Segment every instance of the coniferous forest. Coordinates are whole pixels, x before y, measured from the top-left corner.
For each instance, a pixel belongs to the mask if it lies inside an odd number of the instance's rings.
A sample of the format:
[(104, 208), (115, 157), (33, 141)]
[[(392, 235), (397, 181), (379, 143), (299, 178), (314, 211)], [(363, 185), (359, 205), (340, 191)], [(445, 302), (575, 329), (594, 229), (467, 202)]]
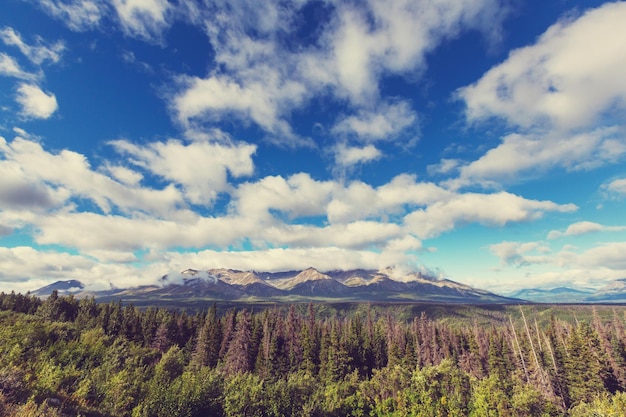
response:
[(117, 302), (97, 303), (94, 299), (52, 295), (44, 301), (28, 295), (2, 293), (0, 303), (0, 416), (461, 416), (626, 416), (626, 339), (624, 307), (603, 307), (601, 315), (593, 306), (563, 308), (568, 314), (539, 315), (530, 307), (507, 306), (493, 312), (484, 320), (411, 314), (411, 310), (362, 304), (349, 311), (332, 311), (323, 304), (280, 306), (253, 309), (244, 307), (221, 309), (215, 306), (199, 312), (152, 307), (142, 309)]

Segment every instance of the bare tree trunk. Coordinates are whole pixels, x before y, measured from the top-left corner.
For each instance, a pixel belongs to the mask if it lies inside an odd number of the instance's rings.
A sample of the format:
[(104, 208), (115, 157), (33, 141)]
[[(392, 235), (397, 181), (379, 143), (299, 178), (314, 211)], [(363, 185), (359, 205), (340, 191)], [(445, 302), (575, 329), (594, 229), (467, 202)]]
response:
[(515, 329), (514, 325), (510, 316), (509, 317), (511, 327), (514, 337), (515, 342), (520, 355), (521, 362), (525, 373), (527, 383), (529, 380), (529, 376), (528, 372), (523, 355)]

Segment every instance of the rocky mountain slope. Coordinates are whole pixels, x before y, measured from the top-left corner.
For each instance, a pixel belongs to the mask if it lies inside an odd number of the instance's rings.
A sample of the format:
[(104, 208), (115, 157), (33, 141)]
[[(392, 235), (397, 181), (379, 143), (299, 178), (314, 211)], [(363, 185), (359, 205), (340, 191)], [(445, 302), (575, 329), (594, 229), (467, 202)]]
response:
[(44, 296), (50, 295), (53, 291), (57, 291), (58, 294), (64, 294), (75, 293), (80, 291), (84, 289), (84, 285), (80, 281), (74, 280), (67, 280), (65, 281), (57, 281), (49, 285), (40, 288), (32, 292), (32, 294), (39, 297)]

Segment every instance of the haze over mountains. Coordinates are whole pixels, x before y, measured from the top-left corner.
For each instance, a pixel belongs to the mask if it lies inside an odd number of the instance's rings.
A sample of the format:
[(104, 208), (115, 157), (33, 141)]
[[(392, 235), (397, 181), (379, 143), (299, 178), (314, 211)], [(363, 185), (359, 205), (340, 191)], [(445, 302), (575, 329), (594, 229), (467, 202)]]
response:
[(439, 279), (418, 273), (400, 274), (393, 269), (377, 270), (359, 270), (322, 272), (312, 268), (304, 270), (276, 272), (243, 271), (227, 269), (212, 269), (203, 271), (192, 269), (188, 269), (178, 274), (169, 274), (162, 277), (157, 285), (153, 285), (130, 288), (118, 288), (105, 291), (87, 292), (79, 281), (60, 281), (35, 291), (34, 295), (45, 296), (56, 290), (60, 293), (72, 293), (78, 295), (93, 295), (97, 298), (118, 298), (126, 300), (175, 300), (194, 299), (241, 301), (259, 301), (263, 300), (278, 301), (333, 300), (360, 301), (418, 301), (472, 303), (503, 303), (520, 301), (501, 296), (446, 279)]
[(551, 289), (530, 288), (517, 291), (510, 294), (511, 297), (518, 298), (534, 302), (555, 303), (626, 303), (626, 279), (618, 279), (596, 290), (588, 288), (582, 288), (582, 289), (566, 287), (558, 287)]

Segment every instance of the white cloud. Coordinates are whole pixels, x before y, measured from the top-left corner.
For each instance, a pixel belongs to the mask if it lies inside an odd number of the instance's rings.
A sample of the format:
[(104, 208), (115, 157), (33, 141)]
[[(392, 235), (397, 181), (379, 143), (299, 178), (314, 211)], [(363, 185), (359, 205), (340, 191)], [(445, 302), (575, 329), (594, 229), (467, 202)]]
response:
[[(545, 247), (539, 242), (507, 242), (509, 241), (495, 244), (489, 246), (489, 250), (495, 255), (501, 259), (501, 265), (517, 266), (520, 267), (535, 264), (549, 263), (552, 261), (550, 257), (545, 255), (545, 253), (549, 252), (549, 248)], [(539, 252), (541, 255), (527, 255), (532, 252)]]
[(126, 167), (118, 165), (113, 165), (109, 163), (105, 166), (104, 170), (110, 174), (113, 178), (124, 184), (131, 186), (135, 186), (139, 185), (143, 178), (142, 174), (135, 171)]
[(354, 147), (343, 144), (338, 144), (335, 148), (335, 162), (341, 167), (349, 167), (357, 164), (370, 162), (381, 158), (382, 154), (374, 145), (367, 145), (363, 147)]
[[(38, 211), (60, 206), (68, 196), (67, 193), (59, 192), (48, 187), (42, 183), (33, 179), (14, 161), (0, 160), (0, 176), (3, 180), (0, 184), (0, 209), (4, 210), (11, 209), (28, 209)], [(0, 137), (0, 149), (2, 149), (4, 139)]]
[(270, 140), (277, 143), (306, 145), (310, 145), (309, 141), (296, 136), (287, 122), (281, 118), (284, 108), (300, 105), (306, 93), (306, 87), (300, 83), (291, 81), (283, 81), (281, 76), (276, 69), (269, 66), (255, 68), (254, 73), (247, 76), (244, 82), (238, 82), (223, 76), (215, 76), (205, 79), (194, 77), (179, 77), (179, 83), (183, 91), (172, 100), (179, 121), (186, 125), (194, 121), (211, 120), (217, 120), (226, 115), (235, 115), (246, 121), (250, 119), (262, 127), (271, 135)]
[[(523, 267), (523, 276), (498, 283), (493, 283), (493, 289), (500, 288), (502, 292), (508, 293), (521, 288), (551, 288), (562, 286), (596, 289), (626, 275), (626, 263), (623, 255), (626, 250), (626, 244), (622, 242), (609, 242), (598, 244), (588, 249), (578, 250), (570, 245), (564, 245), (559, 252), (553, 252), (541, 242), (503, 242), (489, 246), (490, 251), (501, 259), (501, 266)], [(493, 270), (501, 275), (501, 267)], [(514, 276), (516, 272), (508, 271), (509, 275)]]
[(314, 267), (322, 271), (327, 271), (339, 269), (347, 270), (360, 268), (365, 269), (375, 269), (404, 264), (408, 259), (405, 255), (387, 252), (377, 253), (365, 250), (350, 250), (337, 247), (326, 247), (322, 248), (274, 248), (265, 250), (249, 251), (222, 251), (206, 250), (195, 253), (178, 253), (170, 252), (162, 255), (172, 271), (179, 271), (191, 267), (198, 269), (221, 268), (229, 268), (243, 270), (252, 270), (274, 272), (279, 271), (303, 269), (310, 267)]
[(356, 114), (340, 122), (337, 129), (343, 132), (351, 131), (368, 141), (394, 138), (411, 126), (416, 127), (417, 116), (406, 103), (382, 104), (378, 111), (378, 85), (382, 77), (388, 74), (414, 74), (424, 68), (424, 56), (446, 38), (454, 37), (463, 30), (476, 29), (487, 31), (499, 25), (504, 10), (495, 0), (445, 1), (420, 3), (402, 0), (375, 1), (357, 8), (341, 3), (335, 4), (326, 22), (319, 23), (318, 38), (304, 45), (287, 48), (301, 24), (300, 3), (290, 5), (269, 1), (260, 6), (252, 1), (243, 0), (229, 3), (215, 2), (204, 17), (190, 17), (206, 29), (216, 54), (217, 67), (205, 78), (185, 76), (178, 77), (178, 92), (171, 96), (171, 107), (177, 119), (185, 125), (219, 120), (232, 115), (254, 122), (266, 131), (270, 141), (291, 145), (311, 145), (311, 141), (294, 135), (287, 121), (292, 112), (302, 107), (314, 97), (328, 95), (341, 100), (347, 99), (357, 109)]
[(626, 107), (626, 82), (622, 74), (626, 64), (626, 45), (621, 40), (626, 34), (622, 23), (626, 17), (626, 2), (613, 2), (589, 11), (576, 18), (562, 20), (552, 26), (532, 45), (512, 51), (504, 62), (492, 68), (473, 84), (458, 90), (457, 95), (466, 103), (466, 118), (471, 123), (492, 118), (501, 118), (520, 130), (502, 138), (502, 143), (489, 151), (479, 159), (463, 167), (459, 179), (448, 182), (453, 188), (476, 183), (487, 185), (519, 179), (520, 175), (536, 175), (554, 167), (570, 170), (592, 169), (606, 164), (619, 162), (626, 154), (626, 128), (622, 116)]
[(393, 252), (403, 253), (409, 251), (415, 251), (422, 250), (423, 246), (421, 241), (413, 236), (408, 235), (394, 239), (390, 240), (385, 247), (385, 251), (386, 250)]
[[(226, 177), (227, 172), (234, 176), (250, 175), (254, 146), (196, 142), (186, 145), (178, 141), (158, 142), (141, 147), (124, 141), (116, 141), (113, 147), (131, 156), (128, 162), (164, 179), (167, 188), (159, 190), (141, 187), (142, 176), (138, 172), (105, 162), (100, 170), (93, 170), (84, 156), (67, 150), (54, 154), (46, 152), (39, 143), (18, 137), (10, 143), (1, 140), (0, 147), (5, 159), (0, 165), (7, 180), (2, 192), (14, 202), (8, 209), (27, 208), (23, 212), (13, 211), (2, 213), (1, 223), (7, 227), (32, 226), (37, 244), (52, 244), (75, 248), (94, 257), (123, 260), (128, 258), (114, 252), (145, 249), (166, 250), (172, 247), (202, 248), (211, 247), (238, 247), (247, 241), (257, 248), (284, 246), (315, 248), (334, 246), (354, 249), (375, 248), (392, 253), (422, 248), (419, 239), (435, 236), (461, 224), (473, 222), (501, 226), (509, 222), (534, 220), (547, 211), (572, 211), (575, 207), (525, 199), (505, 193), (492, 195), (470, 194), (455, 194), (430, 183), (417, 183), (415, 177), (402, 175), (375, 189), (357, 180), (346, 187), (337, 181), (315, 181), (307, 174), (297, 174), (287, 178), (267, 177), (255, 182), (231, 186)], [(231, 193), (232, 197), (227, 216), (205, 217), (180, 207), (182, 201), (206, 201), (218, 189)], [(88, 199), (96, 203), (104, 214), (93, 212), (77, 212), (72, 202), (78, 199)], [(56, 210), (42, 213), (33, 209), (43, 200)], [(172, 184), (179, 184), (184, 190), (184, 198)], [(108, 177), (105, 173), (113, 173), (119, 180)], [(111, 214), (114, 206), (122, 214)]]
[(170, 184), (161, 190), (129, 186), (120, 183), (103, 174), (94, 171), (85, 156), (65, 149), (57, 154), (48, 153), (38, 142), (17, 137), (10, 144), (0, 137), (0, 151), (4, 156), (5, 160), (1, 164), (20, 168), (13, 171), (13, 181), (20, 181), (22, 177), (37, 189), (46, 188), (48, 193), (61, 196), (67, 201), (71, 197), (88, 199), (96, 203), (102, 211), (107, 212), (114, 206), (125, 212), (143, 211), (158, 215), (163, 215), (172, 211), (182, 202), (182, 197), (175, 187)]
[(54, 94), (45, 92), (38, 86), (31, 84), (21, 83), (17, 89), (16, 101), (22, 106), (21, 114), (27, 118), (48, 119), (58, 109), (58, 103)]
[(277, 226), (266, 227), (259, 238), (261, 242), (270, 242), (278, 246), (287, 245), (291, 247), (321, 247), (334, 246), (352, 249), (361, 249), (384, 246), (389, 240), (400, 238), (406, 234), (398, 224), (375, 221), (358, 221), (353, 223), (343, 224), (335, 224), (322, 227), (307, 225), (282, 224)]
[(133, 251), (147, 248), (163, 250), (176, 247), (194, 248), (213, 247), (226, 247), (238, 244), (244, 237), (254, 234), (255, 230), (262, 230), (263, 226), (246, 219), (231, 217), (212, 218), (184, 212), (170, 219), (162, 219), (146, 216), (127, 217), (116, 215), (104, 215), (88, 212), (58, 212), (34, 219), (33, 223), (37, 230), (35, 238), (38, 244), (57, 244), (85, 251), (101, 250), (112, 251)]
[(598, 223), (587, 221), (583, 221), (575, 223), (568, 226), (566, 230), (563, 232), (557, 230), (553, 230), (548, 233), (547, 238), (552, 239), (558, 238), (564, 236), (575, 236), (592, 233), (603, 232), (615, 232), (622, 231), (626, 230), (626, 226), (605, 226)]
[(330, 63), (322, 60), (310, 61), (317, 73), (327, 71), (331, 72), (327, 79), (334, 80), (339, 89), (338, 93), (347, 95), (353, 103), (364, 103), (378, 95), (378, 80), (385, 73), (403, 74), (408, 71), (418, 72), (425, 67), (424, 56), (445, 39), (457, 36), (461, 31), (469, 29), (478, 29), (486, 32), (497, 27), (505, 9), (497, 2), (488, 0), (482, 1), (456, 1), (422, 2), (418, 3), (408, 0), (380, 0), (367, 2), (367, 7), (356, 8), (349, 5), (337, 5), (337, 15), (331, 31), (327, 32), (322, 40), (330, 52), (319, 55), (330, 57)]
[(458, 169), (461, 163), (461, 161), (457, 159), (441, 159), (439, 163), (430, 165), (427, 166), (427, 170), (430, 175), (444, 174), (448, 174)]
[(438, 201), (423, 210), (414, 211), (405, 217), (405, 222), (409, 230), (419, 238), (424, 239), (435, 237), (446, 231), (452, 230), (457, 226), (470, 223), (478, 223), (483, 225), (500, 227), (512, 222), (526, 222), (541, 218), (545, 212), (572, 212), (578, 208), (572, 204), (560, 205), (550, 201), (529, 200), (519, 196), (505, 192), (490, 194), (481, 194), (471, 193), (459, 194), (446, 201)]
[(40, 65), (48, 61), (53, 64), (59, 62), (65, 49), (64, 43), (59, 41), (51, 44), (46, 44), (41, 38), (37, 37), (37, 46), (30, 45), (23, 41), (19, 33), (17, 33), (12, 27), (6, 27), (0, 30), (0, 39), (7, 45), (16, 47), (32, 62), (37, 65)]
[(331, 181), (315, 181), (308, 174), (300, 173), (286, 179), (280, 176), (267, 176), (255, 182), (240, 184), (233, 193), (232, 207), (239, 215), (259, 220), (267, 220), (271, 218), (270, 210), (277, 210), (285, 214), (288, 219), (293, 219), (304, 217), (320, 216), (325, 214), (326, 208), (339, 184)]
[(490, 70), (476, 83), (460, 90), (459, 95), (467, 103), (467, 119), (471, 121), (494, 116), (504, 117), (510, 123), (524, 127), (531, 127), (547, 123), (560, 129), (569, 129), (587, 126), (615, 105), (624, 107), (626, 96), (626, 81), (623, 76), (623, 70), (626, 66), (626, 45), (622, 40), (626, 34), (623, 23), (626, 18), (626, 4), (622, 2), (606, 3), (597, 9), (589, 11), (577, 19), (561, 21), (550, 27), (539, 39), (535, 45), (515, 50), (510, 55), (506, 61)]
[(186, 144), (174, 139), (164, 142), (156, 142), (143, 146), (136, 145), (128, 141), (122, 140), (112, 141), (111, 145), (119, 152), (132, 158), (129, 162), (148, 171), (155, 175), (180, 185), (187, 200), (194, 204), (210, 204), (222, 192), (227, 191), (230, 187), (228, 180), (228, 173), (235, 178), (250, 175), (254, 172), (254, 165), (251, 157), (256, 151), (256, 146), (249, 144), (226, 144), (206, 142), (194, 142)]
[(99, 290), (108, 289), (112, 286), (123, 288), (154, 283), (162, 274), (166, 267), (163, 263), (145, 266), (141, 268), (137, 268), (131, 265), (115, 262), (109, 263), (96, 261), (86, 256), (76, 255), (48, 250), (39, 250), (29, 247), (21, 247), (10, 248), (0, 247), (0, 290), (14, 290), (22, 292), (32, 291), (58, 280), (67, 280), (74, 279), (82, 282), (87, 285), (87, 290)]
[(610, 193), (619, 197), (623, 197), (626, 196), (626, 178), (620, 178), (613, 180), (601, 188)]
[(77, 31), (84, 31), (98, 27), (101, 21), (107, 12), (107, 3), (95, 0), (38, 0), (39, 5), (49, 14), (63, 23), (72, 30)]
[(163, 30), (169, 26), (169, 15), (172, 5), (166, 0), (112, 0), (112, 4), (117, 14), (123, 29), (127, 34), (148, 40), (153, 39), (158, 40), (162, 35)]
[(14, 58), (4, 53), (0, 53), (0, 75), (21, 79), (28, 80), (32, 80), (37, 78), (34, 74), (30, 74), (22, 69)]
[(626, 258), (624, 255), (626, 252), (626, 242), (607, 242), (590, 249), (575, 257), (576, 263), (582, 266), (591, 267), (604, 268), (626, 272)]
[(372, 142), (380, 140), (391, 140), (395, 139), (408, 128), (413, 127), (413, 136), (409, 141), (417, 139), (417, 132), (415, 132), (418, 119), (416, 112), (411, 108), (410, 103), (403, 101), (393, 103), (387, 103), (380, 105), (376, 110), (360, 110), (357, 115), (344, 118), (341, 120), (332, 128), (331, 133), (340, 136), (356, 136), (357, 139), (364, 142)]
[(449, 180), (448, 184), (455, 187), (475, 182), (486, 184), (497, 182), (513, 181), (523, 174), (536, 175), (554, 167), (561, 167), (571, 171), (592, 169), (607, 163), (614, 163), (620, 160), (626, 153), (626, 129), (613, 126), (601, 128), (577, 134), (550, 133), (546, 134), (511, 134), (503, 138), (503, 143), (490, 150), (476, 161), (461, 167), (459, 179)]
[(394, 178), (388, 183), (375, 188), (360, 181), (355, 181), (344, 187), (339, 188), (333, 195), (332, 201), (328, 204), (327, 211), (328, 220), (332, 223), (346, 223), (369, 218), (383, 217), (387, 218), (394, 215), (403, 215), (406, 211), (417, 206), (426, 206), (439, 201), (444, 201), (453, 197), (452, 193), (432, 183), (417, 182), (415, 177), (407, 174), (403, 174)]

